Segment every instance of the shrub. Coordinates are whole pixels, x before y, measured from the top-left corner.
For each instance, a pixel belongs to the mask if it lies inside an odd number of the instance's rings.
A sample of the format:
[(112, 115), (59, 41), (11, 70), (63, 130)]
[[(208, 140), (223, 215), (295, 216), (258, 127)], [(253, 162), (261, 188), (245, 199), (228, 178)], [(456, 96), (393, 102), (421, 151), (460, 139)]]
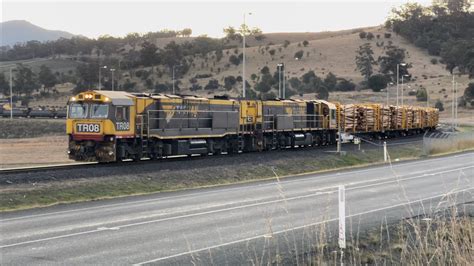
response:
[(391, 33), (384, 33), (384, 37), (387, 38), (391, 38)]
[(444, 107), (442, 101), (438, 99), (435, 104), (435, 108), (439, 109), (440, 112), (444, 111)]
[(210, 79), (208, 83), (204, 88), (206, 90), (217, 90), (220, 86), (218, 80), (214, 79)]
[(360, 39), (365, 39), (367, 37), (367, 33), (363, 31), (362, 30), (359, 34)]
[(237, 66), (238, 65), (240, 64), (240, 60), (239, 57), (238, 57), (235, 55), (231, 55), (229, 58), (229, 62)]
[(336, 90), (339, 91), (354, 91), (356, 87), (356, 84), (348, 80), (344, 79), (340, 79), (340, 80), (336, 86)]
[(372, 76), (368, 79), (368, 87), (374, 91), (375, 92), (379, 92), (387, 87), (388, 80), (387, 80), (386, 76), (385, 76), (381, 74), (377, 74)]
[(463, 95), (467, 102), (468, 101), (472, 101), (474, 98), (474, 82), (470, 83), (469, 83), (468, 87), (465, 90)]
[(427, 92), (425, 88), (422, 87), (417, 90), (416, 97), (417, 101), (426, 101), (427, 99)]
[(295, 53), (294, 58), (298, 60), (300, 60), (303, 56), (304, 52), (301, 50), (299, 50), (299, 51)]
[(433, 58), (429, 61), (434, 65), (436, 65), (438, 62), (439, 61), (435, 58)]
[(309, 42), (306, 40), (303, 41), (303, 46), (306, 47), (308, 46)]

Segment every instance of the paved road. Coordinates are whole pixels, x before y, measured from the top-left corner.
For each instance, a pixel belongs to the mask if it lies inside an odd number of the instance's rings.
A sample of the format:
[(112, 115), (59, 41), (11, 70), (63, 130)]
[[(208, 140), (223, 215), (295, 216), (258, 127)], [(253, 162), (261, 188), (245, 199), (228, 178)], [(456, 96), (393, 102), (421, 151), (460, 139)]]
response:
[(307, 175), (277, 180), (212, 188), (201, 189), (67, 205), (1, 214), (0, 223), (1, 236), (0, 251), (2, 265), (55, 264), (71, 265), (84, 264), (195, 264), (232, 264), (264, 258), (255, 247), (267, 247), (289, 250), (310, 239), (314, 229), (326, 222), (336, 221), (337, 215), (337, 185), (346, 185), (346, 192), (348, 225), (354, 228), (360, 226), (361, 221), (380, 223), (383, 219), (407, 217), (441, 209), (452, 204), (472, 201), (474, 173), (474, 152), (452, 156), (346, 171)]

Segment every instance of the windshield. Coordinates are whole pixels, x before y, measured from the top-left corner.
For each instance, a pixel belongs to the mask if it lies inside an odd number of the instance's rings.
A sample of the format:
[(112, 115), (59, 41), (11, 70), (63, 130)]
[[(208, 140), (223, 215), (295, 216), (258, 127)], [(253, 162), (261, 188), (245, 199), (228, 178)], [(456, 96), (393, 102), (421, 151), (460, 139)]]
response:
[(108, 105), (106, 104), (93, 104), (91, 110), (91, 118), (107, 118), (108, 114)]
[(69, 114), (69, 118), (86, 118), (87, 116), (88, 106), (89, 106), (88, 104), (76, 103), (71, 105), (70, 104)]

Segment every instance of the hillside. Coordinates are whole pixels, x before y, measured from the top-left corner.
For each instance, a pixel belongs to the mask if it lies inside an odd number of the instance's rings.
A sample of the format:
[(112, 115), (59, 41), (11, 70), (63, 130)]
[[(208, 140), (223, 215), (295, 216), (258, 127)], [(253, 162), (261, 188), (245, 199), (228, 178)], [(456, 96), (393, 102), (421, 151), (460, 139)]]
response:
[(21, 43), (26, 42), (32, 40), (42, 41), (56, 40), (60, 38), (70, 38), (75, 35), (68, 32), (56, 30), (50, 30), (42, 28), (24, 20), (14, 20), (0, 23), (1, 41), (0, 46), (13, 45), (17, 43)]
[[(381, 37), (369, 41), (358, 36), (361, 29), (348, 30), (336, 32), (312, 33), (279, 33), (265, 34), (265, 39), (258, 41), (249, 37), (249, 46), (246, 50), (246, 77), (252, 88), (256, 85), (261, 69), (267, 65), (272, 73), (276, 71), (276, 65), (281, 62), (285, 63), (287, 80), (293, 77), (300, 77), (309, 70), (313, 70), (317, 76), (324, 78), (330, 71), (338, 77), (348, 79), (357, 84), (364, 79), (356, 69), (355, 58), (357, 48), (367, 42), (371, 43), (375, 59), (384, 53), (387, 46), (391, 43), (405, 49), (407, 53), (406, 62), (413, 66), (409, 70), (413, 77), (412, 81), (405, 84), (404, 103), (425, 106), (427, 102), (417, 102), (415, 96), (408, 96), (408, 92), (422, 86), (428, 89), (430, 106), (438, 99), (442, 100), (447, 111), (442, 113), (442, 117), (450, 116), (450, 111), (452, 99), (451, 88), (452, 77), (443, 64), (433, 64), (431, 59), (439, 57), (431, 56), (425, 51), (416, 47), (401, 37), (393, 33), (389, 39), (384, 37), (385, 29), (381, 27), (363, 29)], [(186, 94), (195, 94), (210, 97), (214, 95), (227, 94), (231, 96), (238, 96), (241, 92), (242, 83), (238, 82), (229, 90), (222, 87), (215, 90), (189, 90), (192, 81), (203, 87), (212, 79), (217, 80), (223, 86), (225, 77), (232, 76), (237, 77), (242, 75), (242, 64), (236, 65), (229, 62), (230, 56), (242, 54), (242, 48), (223, 50), (223, 56), (218, 62), (214, 51), (206, 55), (188, 58), (192, 63), (189, 70), (182, 76), (178, 76), (176, 84), (180, 88), (179, 93)], [(170, 70), (162, 66), (157, 67), (144, 67), (118, 70), (115, 77), (120, 80), (115, 84), (123, 85), (125, 82), (136, 83), (136, 89), (140, 91), (150, 91), (147, 87), (147, 82), (154, 86), (161, 84), (168, 86), (167, 93), (171, 93), (172, 81)], [(357, 85), (363, 91), (345, 92), (331, 92), (328, 100), (339, 101), (343, 103), (360, 102), (375, 102), (386, 103), (386, 92), (380, 92), (376, 93)], [(50, 66), (54, 72), (71, 72), (78, 63), (70, 57), (66, 58), (57, 57), (54, 59), (42, 61), (31, 64), (35, 71), (42, 63)], [(41, 99), (32, 103), (36, 105), (65, 104), (73, 85), (60, 87), (61, 96), (55, 100), (47, 99)], [(163, 47), (172, 40), (181, 43), (192, 40), (192, 37), (184, 38), (161, 38), (156, 41), (157, 47)], [(467, 75), (456, 78), (460, 89), (465, 88), (469, 82)], [(459, 108), (460, 116), (474, 121), (471, 111)], [(395, 103), (396, 87), (392, 86), (389, 90), (391, 104)], [(301, 49), (304, 53), (302, 60), (294, 60), (294, 54)], [(313, 93), (306, 95), (295, 95), (294, 98), (306, 98), (315, 97)], [(285, 48), (282, 44), (286, 39), (291, 43)], [(0, 65), (14, 64), (16, 62), (2, 62)], [(252, 73), (257, 76), (257, 80), (251, 81)], [(304, 40), (308, 41), (307, 47), (301, 44)], [(270, 55), (270, 50), (274, 50), (274, 56)], [(375, 66), (375, 73), (379, 66)], [(106, 78), (111, 77), (103, 73)]]

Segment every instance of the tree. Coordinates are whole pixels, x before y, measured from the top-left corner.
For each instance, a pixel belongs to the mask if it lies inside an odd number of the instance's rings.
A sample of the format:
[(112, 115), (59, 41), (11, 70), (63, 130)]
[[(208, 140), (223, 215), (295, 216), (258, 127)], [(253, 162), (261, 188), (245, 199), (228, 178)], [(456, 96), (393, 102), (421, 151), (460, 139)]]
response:
[(24, 95), (30, 96), (33, 91), (38, 88), (36, 77), (36, 76), (30, 68), (21, 64), (17, 64), (16, 70), (17, 68), (16, 74), (14, 80), (14, 91), (21, 95), (22, 94), (26, 94)]
[(373, 39), (374, 38), (374, 34), (371, 32), (367, 33), (367, 37), (366, 35), (367, 40), (369, 40), (369, 41)]
[(405, 58), (405, 49), (400, 48), (396, 46), (390, 45), (392, 46), (388, 46), (385, 52), (385, 55), (378, 58), (378, 62), (380, 66), (380, 71), (385, 74), (391, 73), (394, 77), (396, 75), (397, 65), (400, 65), (399, 70), (399, 79), (403, 75), (409, 75), (408, 69), (412, 66), (408, 64), (403, 67), (403, 63)]
[(0, 92), (4, 95), (8, 95), (10, 94), (10, 90), (9, 81), (8, 83), (4, 73), (0, 73)]
[(463, 96), (465, 100), (470, 102), (470, 101), (474, 100), (474, 82), (470, 82), (468, 86), (464, 91), (464, 92)]
[(268, 66), (264, 66), (260, 71), (261, 74), (265, 75), (270, 73)]
[(435, 104), (435, 108), (437, 108), (440, 112), (444, 111), (444, 107), (442, 101), (438, 99)]
[(181, 35), (185, 37), (190, 37), (192, 33), (192, 29), (188, 28), (184, 28), (181, 32)]
[(237, 33), (236, 35), (236, 31), (234, 27), (230, 26), (228, 27), (223, 29), (223, 31), (225, 34), (227, 39), (235, 40)]
[(299, 50), (299, 51), (295, 53), (294, 58), (298, 60), (302, 59), (304, 52), (301, 50)]
[(340, 79), (340, 80), (337, 85), (336, 88), (337, 91), (354, 91), (356, 87), (356, 84), (348, 80), (344, 79)]
[(451, 14), (456, 14), (460, 13), (469, 12), (471, 4), (470, 0), (443, 0), (444, 3)]
[(379, 92), (387, 87), (388, 80), (387, 79), (384, 75), (380, 74), (378, 74), (370, 77), (368, 81), (368, 87), (374, 91), (375, 92)]
[(220, 86), (218, 80), (214, 79), (210, 79), (208, 82), (208, 84), (203, 88), (206, 90), (217, 90)]
[(228, 90), (232, 89), (232, 88), (236, 83), (237, 81), (235, 77), (233, 76), (228, 76), (224, 78), (224, 88), (226, 88)]
[(49, 89), (55, 86), (57, 83), (58, 82), (56, 77), (53, 73), (50, 68), (45, 65), (41, 65), (40, 68), (40, 70), (38, 76), (38, 81), (44, 86), (44, 90), (49, 92)]
[(417, 90), (416, 97), (417, 101), (426, 101), (427, 99), (427, 92), (425, 88), (423, 87), (422, 87)]
[(331, 72), (329, 72), (324, 80), (325, 87), (329, 90), (327, 91), (334, 91), (336, 87), (337, 83), (337, 77)]
[(239, 57), (235, 55), (231, 55), (229, 58), (229, 62), (237, 66), (238, 65), (240, 64), (240, 59)]
[(373, 68), (372, 66), (376, 63), (373, 57), (374, 52), (373, 51), (370, 43), (365, 43), (364, 45), (360, 46), (355, 59), (356, 63), (356, 70), (359, 70), (362, 75), (363, 77), (364, 75), (365, 80), (368, 81), (373, 72)]
[(140, 55), (141, 63), (145, 66), (151, 66), (159, 63), (159, 57), (157, 53), (158, 49), (155, 44), (154, 44), (147, 41), (143, 43), (142, 48), (140, 51)]
[(79, 64), (76, 68), (76, 74), (78, 77), (79, 83), (89, 89), (92, 89), (92, 87), (98, 84), (98, 78), (99, 64), (97, 63), (90, 63), (88, 64)]

